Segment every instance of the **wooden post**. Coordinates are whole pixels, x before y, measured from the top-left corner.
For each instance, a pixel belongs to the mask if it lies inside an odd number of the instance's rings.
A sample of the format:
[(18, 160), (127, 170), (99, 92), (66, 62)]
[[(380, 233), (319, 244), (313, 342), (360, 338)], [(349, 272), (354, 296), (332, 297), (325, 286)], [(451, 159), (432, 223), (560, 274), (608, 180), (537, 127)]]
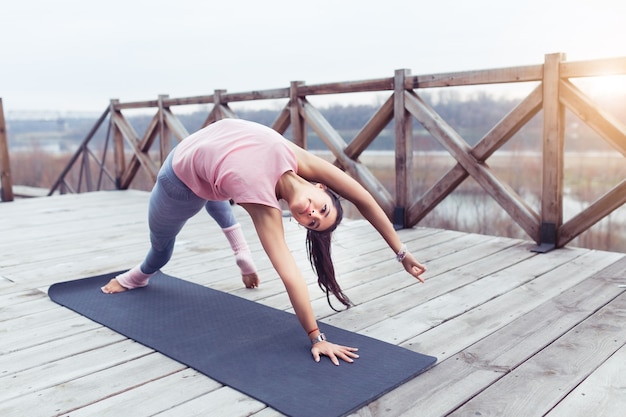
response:
[(163, 105), (163, 101), (170, 97), (167, 95), (158, 95), (159, 114), (159, 118), (160, 158), (161, 165), (163, 163), (171, 150), (171, 133), (165, 119), (165, 115), (164, 110), (170, 108)]
[(392, 220), (395, 228), (400, 229), (405, 228), (407, 223), (407, 209), (409, 204), (410, 186), (410, 175), (412, 171), (413, 152), (412, 139), (412, 120), (410, 115), (405, 106), (405, 80), (410, 74), (410, 70), (406, 69), (400, 69), (395, 71), (394, 84), (394, 115), (395, 137), (395, 146), (396, 198), (396, 204)]
[(114, 122), (113, 119), (117, 111), (114, 107), (119, 103), (119, 99), (112, 99), (110, 102), (110, 123), (113, 136), (113, 142), (115, 166), (115, 181), (117, 189), (121, 189), (122, 181), (125, 169), (125, 162), (124, 139), (121, 131)]
[(216, 120), (221, 120), (228, 117), (223, 108), (224, 102), (222, 96), (228, 91), (225, 89), (214, 89), (214, 105)]
[(8, 202), (14, 200), (12, 185), (11, 171), (8, 148), (8, 140), (6, 130), (6, 125), (4, 116), (2, 98), (0, 98), (0, 169), (1, 201)]
[[(85, 181), (85, 186), (87, 191), (90, 192), (95, 190), (91, 173), (90, 163), (89, 159), (90, 155), (87, 146), (85, 145), (82, 152), (82, 170), (84, 175)], [(79, 186), (78, 192), (80, 192), (80, 188)], [(80, 185), (80, 180), (79, 183)]]
[(298, 87), (305, 83), (302, 81), (292, 81), (290, 84), (290, 109), (291, 129), (294, 143), (303, 148), (306, 149), (307, 145), (306, 128), (306, 124), (301, 114), (298, 91)]
[(563, 221), (563, 192), (565, 109), (559, 99), (560, 63), (565, 60), (565, 54), (561, 53), (545, 55), (543, 78), (543, 174), (540, 236), (535, 238), (539, 245), (532, 250), (539, 252), (546, 252), (555, 248), (558, 240), (558, 231)]

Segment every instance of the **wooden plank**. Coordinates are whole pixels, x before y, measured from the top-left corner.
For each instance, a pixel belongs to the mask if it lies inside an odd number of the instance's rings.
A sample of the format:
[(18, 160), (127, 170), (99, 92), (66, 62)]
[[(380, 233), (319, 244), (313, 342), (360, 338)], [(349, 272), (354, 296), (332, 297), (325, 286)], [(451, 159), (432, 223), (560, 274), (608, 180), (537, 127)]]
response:
[(289, 88), (279, 88), (275, 89), (256, 90), (245, 92), (228, 93), (221, 96), (225, 103), (234, 102), (257, 100), (268, 100), (285, 99), (289, 98)]
[(14, 306), (21, 303), (27, 302), (38, 299), (45, 298), (45, 294), (38, 290), (34, 289), (19, 289), (19, 290), (12, 292), (4, 294), (0, 294), (0, 305), (3, 309), (9, 306)]
[(623, 391), (626, 386), (626, 345), (621, 348), (580, 384), (562, 401), (556, 407), (546, 414), (546, 417), (567, 417), (577, 415), (586, 415), (591, 416), (600, 413), (604, 417), (622, 417), (626, 408), (626, 396), (623, 395)]
[[(596, 311), (602, 305), (614, 298), (616, 293), (615, 276), (608, 276), (604, 273), (613, 267), (610, 266), (546, 302), (507, 325), (486, 335), (477, 334), (466, 350), (454, 355), (447, 353), (446, 345), (442, 344), (432, 352), (441, 352), (439, 363), (424, 374), (367, 406), (372, 412), (386, 410), (386, 415), (410, 415), (412, 410), (419, 410), (421, 414), (435, 417), (448, 415), (471, 398), (534, 355)], [(466, 336), (478, 331), (489, 330), (490, 324), (474, 321), (470, 330), (461, 330), (451, 335)], [(516, 401), (507, 393), (502, 396), (500, 401)], [(567, 417), (590, 415), (573, 413)], [(424, 335), (423, 341), (429, 341), (427, 331)], [(531, 408), (526, 415), (534, 415)], [(492, 415), (508, 415), (501, 412)]]
[[(42, 417), (69, 415), (75, 410), (162, 377), (179, 372), (184, 369), (182, 365), (157, 353), (141, 356), (142, 351), (147, 353), (147, 348), (132, 342), (116, 344), (115, 357), (102, 348), (97, 351), (99, 355), (92, 359), (91, 363), (83, 363), (86, 368), (101, 369), (96, 372), (90, 373), (83, 371), (84, 376), (68, 380), (62, 384), (56, 386), (48, 384), (47, 388), (32, 390), (25, 389), (25, 394), (0, 402), (0, 415)], [(52, 368), (42, 372), (44, 381), (49, 377), (54, 379), (60, 368)], [(116, 351), (123, 346), (127, 347), (126, 351)], [(45, 385), (44, 382), (37, 385)]]
[(191, 400), (177, 407), (165, 411), (158, 415), (164, 417), (178, 417), (182, 416), (191, 417), (202, 417), (214, 415), (221, 415), (237, 417), (244, 417), (261, 410), (266, 407), (264, 404), (229, 387), (222, 387), (222, 388), (197, 398)]
[[(589, 318), (578, 325), (557, 340), (473, 398), (450, 416), (500, 415), (525, 417), (545, 415), (582, 381), (626, 343), (626, 294), (622, 294)], [(508, 401), (502, 401), (503, 395), (507, 396)], [(610, 405), (609, 410), (618, 411)]]
[[(76, 334), (71, 334), (64, 337), (19, 350), (0, 356), (0, 368), (3, 377), (42, 366), (89, 351), (120, 342), (126, 338), (120, 334), (114, 331), (104, 327), (101, 327)], [(63, 332), (63, 328), (58, 326), (59, 332)]]
[[(130, 340), (126, 340), (111, 344), (103, 348), (79, 353), (70, 357), (65, 357), (46, 364), (45, 366), (21, 370), (10, 375), (0, 377), (1, 385), (10, 386), (10, 389), (0, 391), (0, 404), (8, 400), (28, 395), (99, 371), (148, 355), (152, 352), (149, 348)], [(58, 372), (61, 368), (63, 372)]]
[(561, 62), (561, 78), (583, 77), (626, 74), (626, 57), (617, 57), (613, 58), (599, 59), (580, 61)]
[[(361, 275), (374, 275), (380, 278), (363, 282), (357, 286), (348, 288), (346, 292), (357, 305), (351, 309), (339, 314), (330, 312), (323, 304), (326, 300), (318, 299), (312, 301), (315, 311), (327, 322), (355, 331), (361, 329), (369, 324), (374, 324), (385, 318), (376, 316), (378, 311), (383, 311), (388, 315), (393, 315), (394, 311), (399, 312), (428, 301), (447, 292), (471, 283), (501, 264), (498, 260), (497, 253), (503, 253), (515, 259), (514, 251), (520, 252), (520, 248), (508, 249), (497, 248), (494, 240), (475, 245), (479, 248), (474, 252), (452, 252), (434, 261), (428, 263), (429, 271), (426, 284), (422, 286), (415, 281), (403, 271), (391, 273), (378, 270), (386, 268), (388, 272), (392, 268), (387, 264), (374, 266), (362, 271)], [(475, 260), (467, 265), (470, 256), (475, 254), (483, 248), (485, 258)], [(525, 250), (521, 250), (521, 257), (527, 257), (532, 256)], [(465, 261), (461, 260), (465, 254)], [(446, 267), (451, 270), (445, 271)]]
[(5, 294), (10, 293), (21, 290), (22, 288), (8, 278), (1, 275), (0, 276), (0, 294), (4, 295)]
[(299, 87), (300, 95), (304, 96), (330, 94), (340, 94), (364, 92), (394, 90), (394, 85), (393, 78), (381, 78), (383, 79), (378, 79), (355, 81), (347, 81), (321, 84), (311, 85), (303, 85)]
[[(453, 318), (466, 314), (480, 317), (467, 322), (480, 322), (484, 326), (485, 322), (497, 320), (501, 326), (516, 316), (511, 313), (513, 306), (518, 306), (517, 315), (525, 314), (535, 306), (549, 299), (559, 289), (553, 285), (540, 294), (534, 294), (533, 300), (526, 300), (520, 307), (518, 300), (524, 299), (518, 294), (515, 301), (511, 300), (519, 287), (534, 282), (552, 283), (555, 273), (551, 272), (555, 266), (567, 262), (566, 266), (571, 265), (571, 257), (575, 252), (570, 254), (562, 252), (549, 259), (545, 257), (534, 257), (506, 270), (495, 273), (468, 285), (448, 292), (427, 302), (395, 315), (364, 330), (365, 334), (391, 343), (412, 346), (418, 345), (422, 349), (426, 348), (412, 339), (422, 340), (427, 337), (429, 349), (435, 341), (441, 344), (441, 337), (419, 335), (435, 327), (434, 334), (446, 336), (448, 343), (443, 344), (449, 352), (452, 346), (458, 346), (464, 341), (463, 332), (450, 332), (445, 330), (458, 323)], [(579, 273), (568, 279), (579, 280), (585, 276)], [(542, 275), (553, 275), (551, 279)], [(442, 356), (439, 351), (435, 356)], [(484, 314), (488, 310), (492, 314)], [(475, 333), (471, 338), (475, 340)], [(425, 352), (436, 353), (430, 350)]]
[(41, 295), (31, 300), (15, 304), (3, 305), (0, 311), (0, 323), (4, 321), (26, 316), (48, 310), (55, 308), (55, 304), (51, 303), (41, 292)]
[(453, 86), (461, 86), (485, 84), (514, 83), (536, 81), (542, 81), (542, 65), (532, 65), (530, 66), (524, 66), (495, 69), (479, 70), (434, 74), (422, 75), (415, 76), (413, 80), (406, 80), (411, 83), (406, 86), (407, 89), (416, 88), (448, 87)]
[[(572, 287), (619, 259), (619, 254), (606, 253), (601, 259), (588, 252), (571, 252), (562, 250), (552, 259), (546, 259), (543, 255), (495, 273), (474, 284), (473, 288), (461, 290), (457, 295), (463, 299), (469, 298), (474, 302), (478, 300), (482, 291), (491, 292), (494, 296), (492, 300), (482, 296), (485, 301), (479, 308), (473, 309), (406, 342), (404, 346), (413, 349), (422, 349), (444, 359), (468, 347), (476, 340), (487, 336), (496, 330), (506, 326), (517, 318), (528, 313), (541, 304), (562, 293), (564, 289)], [(533, 271), (527, 267), (536, 268), (537, 277), (533, 277)], [(440, 346), (445, 347), (445, 352), (438, 350)], [(502, 287), (509, 289), (502, 292)], [(588, 264), (592, 258), (593, 265)], [(558, 284), (554, 283), (558, 277)], [(471, 294), (474, 290), (478, 294)], [(446, 298), (455, 294), (446, 295)], [(475, 326), (480, 322), (480, 327)]]
[(0, 354), (4, 355), (15, 352), (74, 335), (102, 327), (100, 325), (76, 314), (55, 305), (55, 308), (50, 309), (28, 315), (20, 315), (13, 319), (2, 322), (0, 322), (0, 328), (3, 333), (3, 338), (0, 339)]
[[(138, 386), (101, 400), (71, 412), (71, 417), (90, 417), (94, 416), (105, 417), (118, 417), (121, 412), (134, 417), (146, 417), (153, 416), (168, 409), (175, 413), (178, 405), (182, 404), (218, 389), (221, 385), (215, 381), (191, 369), (185, 369)], [(184, 412), (177, 415), (184, 416)]]
[[(489, 244), (492, 240), (478, 235), (466, 235), (454, 240), (454, 246), (445, 245), (440, 248), (435, 245), (430, 252), (427, 248), (420, 253), (428, 270), (425, 276), (427, 284), (421, 285), (414, 281), (406, 281), (409, 285), (399, 291), (395, 291), (387, 297), (378, 297), (362, 303), (340, 314), (327, 318), (326, 321), (336, 326), (354, 331), (363, 331), (374, 335), (376, 327), (387, 328), (391, 318), (405, 313), (425, 304), (466, 282), (455, 275), (456, 280), (451, 280), (442, 279), (448, 271), (455, 269), (473, 261), (472, 256), (484, 249), (484, 256), (490, 253)], [(401, 275), (399, 271), (396, 279), (411, 279)], [(468, 280), (472, 281), (478, 278), (469, 276)], [(381, 334), (373, 337), (381, 338)], [(408, 329), (414, 329), (413, 324)], [(445, 251), (440, 252), (439, 248)]]
[[(268, 407), (258, 412), (251, 414), (251, 416), (258, 417), (284, 417), (284, 415), (273, 409)], [(365, 417), (365, 415), (364, 415), (360, 417)]]
[[(355, 266), (351, 273), (342, 273), (339, 277), (342, 287), (346, 293), (356, 305), (349, 310), (339, 313), (331, 310), (327, 305), (325, 297), (315, 288), (316, 284), (310, 286), (310, 294), (320, 294), (312, 299), (312, 304), (318, 317), (336, 325), (341, 322), (341, 328), (349, 323), (354, 324), (353, 317), (371, 314), (374, 320), (376, 309), (386, 307), (376, 304), (397, 291), (410, 294), (414, 299), (397, 307), (405, 309), (421, 301), (423, 294), (421, 284), (408, 274), (398, 264), (396, 260), (379, 250), (375, 253), (364, 255), (370, 262)], [(424, 245), (432, 241), (427, 237), (419, 241), (410, 241), (407, 245), (413, 253), (426, 257), (430, 254)], [(476, 245), (484, 249), (485, 256), (496, 248), (490, 248), (488, 244), (491, 240), (484, 240), (481, 242), (475, 241)], [(430, 261), (428, 264), (431, 271), (428, 276), (429, 284), (432, 277), (437, 275), (436, 261)], [(451, 267), (455, 264), (453, 247), (448, 246), (448, 252), (445, 256), (449, 258)], [(281, 309), (292, 311), (290, 303), (286, 300)], [(432, 294), (433, 289), (429, 288), (428, 294)], [(360, 321), (358, 325), (364, 325), (365, 321)], [(372, 306), (371, 301), (377, 305)], [(422, 246), (421, 250), (417, 249)]]

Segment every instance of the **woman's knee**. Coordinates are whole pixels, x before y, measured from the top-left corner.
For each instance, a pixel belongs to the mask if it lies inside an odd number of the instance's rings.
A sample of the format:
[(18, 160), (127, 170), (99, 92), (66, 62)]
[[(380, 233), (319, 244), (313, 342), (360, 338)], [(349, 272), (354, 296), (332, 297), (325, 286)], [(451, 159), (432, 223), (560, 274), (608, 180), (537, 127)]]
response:
[(211, 216), (219, 225), (223, 229), (230, 227), (237, 223), (237, 221), (235, 217), (231, 206), (228, 201), (207, 201), (205, 205), (206, 210)]

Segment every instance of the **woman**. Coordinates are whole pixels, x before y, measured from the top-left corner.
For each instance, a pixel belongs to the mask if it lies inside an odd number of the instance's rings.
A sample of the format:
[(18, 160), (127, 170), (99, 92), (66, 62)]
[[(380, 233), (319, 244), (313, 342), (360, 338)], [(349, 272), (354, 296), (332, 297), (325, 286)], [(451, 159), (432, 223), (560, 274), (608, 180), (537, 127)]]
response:
[[(161, 170), (150, 200), (149, 223), (151, 234), (151, 249), (142, 264), (111, 280), (102, 290), (107, 293), (115, 293), (147, 285), (150, 276), (167, 263), (171, 257), (176, 236), (187, 220), (198, 212), (207, 201), (225, 201), (232, 199), (249, 213), (264, 249), (284, 284), (297, 317), (312, 342), (311, 352), (316, 362), (322, 354), (328, 356), (335, 365), (339, 364), (338, 358), (350, 363), (357, 357), (356, 348), (336, 345), (326, 340), (325, 335), (319, 331), (311, 305), (306, 283), (285, 241), (282, 214), (279, 199), (286, 202), (294, 219), (307, 228), (307, 246), (311, 263), (317, 274), (319, 284), (327, 292), (331, 292), (346, 306), (351, 305), (335, 280), (330, 254), (331, 233), (342, 219), (342, 211), (338, 199), (327, 187), (353, 203), (361, 213), (378, 231), (394, 252), (406, 271), (422, 282), (421, 274), (426, 270), (406, 249), (383, 211), (368, 192), (353, 179), (338, 168), (291, 143), (271, 128), (256, 123), (235, 119), (226, 119), (214, 123), (191, 135), (180, 143), (168, 157)], [(259, 283), (257, 274), (243, 276), (246, 287), (256, 287)]]

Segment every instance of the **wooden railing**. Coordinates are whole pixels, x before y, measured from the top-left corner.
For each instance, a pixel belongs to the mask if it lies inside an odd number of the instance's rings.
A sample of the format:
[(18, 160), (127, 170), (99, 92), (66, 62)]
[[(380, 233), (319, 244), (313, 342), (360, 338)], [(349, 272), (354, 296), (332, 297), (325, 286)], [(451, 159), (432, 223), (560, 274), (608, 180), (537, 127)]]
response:
[[(626, 158), (626, 129), (623, 120), (617, 120), (594, 104), (570, 79), (603, 75), (626, 74), (626, 57), (591, 61), (566, 62), (564, 54), (548, 54), (543, 64), (508, 68), (414, 76), (407, 70), (397, 70), (392, 78), (313, 85), (293, 81), (288, 88), (235, 93), (217, 90), (211, 95), (181, 98), (159, 96), (157, 100), (124, 103), (113, 99), (49, 192), (76, 192), (100, 189), (103, 180), (114, 182), (116, 188), (127, 189), (141, 167), (154, 182), (159, 167), (171, 147), (171, 135), (182, 141), (189, 133), (171, 109), (177, 106), (207, 104), (213, 105), (203, 125), (224, 118), (237, 116), (228, 103), (262, 100), (287, 99), (287, 103), (278, 113), (271, 127), (283, 134), (290, 126), (293, 141), (302, 147), (307, 148), (307, 125), (315, 132), (333, 154), (337, 164), (369, 190), (397, 227), (413, 227), (468, 177), (473, 178), (537, 244), (536, 251), (546, 251), (566, 244), (626, 202), (626, 178), (569, 221), (563, 222), (563, 180), (564, 172), (565, 110), (569, 109)], [(420, 97), (420, 89), (430, 88), (526, 82), (537, 82), (538, 86), (472, 147)], [(509, 186), (496, 177), (486, 161), (541, 110), (543, 114), (543, 173), (540, 212), (535, 211)], [(320, 95), (389, 91), (391, 95), (352, 139), (348, 142), (334, 129), (307, 97)], [(412, 140), (413, 120), (418, 122), (456, 159), (456, 164), (422, 195), (413, 195), (410, 183), (414, 171), (412, 154), (416, 151)], [(392, 120), (395, 131), (395, 198), (359, 160), (360, 156)], [(155, 108), (156, 112), (147, 129), (142, 135), (137, 134), (123, 113), (126, 109)], [(90, 146), (95, 131), (106, 125), (108, 130), (100, 158)], [(114, 173), (110, 172), (105, 163), (111, 140), (114, 154)], [(70, 169), (79, 166), (78, 184), (72, 187), (68, 181)], [(159, 141), (158, 158), (148, 154), (158, 137)], [(126, 161), (128, 148), (132, 156)], [(95, 170), (90, 166), (94, 161), (97, 166)]]

